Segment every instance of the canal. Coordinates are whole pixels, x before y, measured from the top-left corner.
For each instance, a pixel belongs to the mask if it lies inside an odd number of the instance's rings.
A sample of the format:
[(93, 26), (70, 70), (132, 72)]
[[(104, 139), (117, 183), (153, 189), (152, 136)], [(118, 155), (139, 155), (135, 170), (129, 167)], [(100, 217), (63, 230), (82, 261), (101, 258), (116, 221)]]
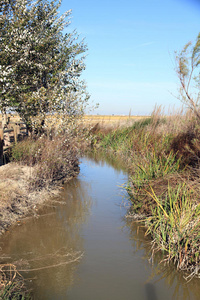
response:
[(162, 253), (156, 253), (153, 263), (148, 260), (151, 256), (151, 240), (145, 236), (145, 230), (141, 224), (126, 217), (129, 206), (128, 196), (122, 186), (127, 182), (128, 176), (120, 165), (112, 162), (90, 158), (82, 158), (80, 175), (66, 184), (62, 190), (61, 195), (56, 197), (38, 212), (38, 216), (26, 218), (2, 237), (0, 241), (2, 257), (13, 263), (17, 263), (19, 269), (33, 292), (34, 299), (39, 300), (133, 300), (144, 300), (199, 299), (200, 291), (199, 279), (194, 279), (188, 283), (184, 279), (182, 273), (178, 272), (174, 266), (160, 264)]

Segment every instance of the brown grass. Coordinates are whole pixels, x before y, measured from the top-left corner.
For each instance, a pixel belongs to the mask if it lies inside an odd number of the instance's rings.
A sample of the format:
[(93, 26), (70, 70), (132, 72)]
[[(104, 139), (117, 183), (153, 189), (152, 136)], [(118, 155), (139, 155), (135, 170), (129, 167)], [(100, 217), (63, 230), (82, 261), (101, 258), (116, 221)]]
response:
[(56, 194), (58, 194), (60, 190), (58, 187), (53, 189), (53, 188), (48, 190), (44, 189), (40, 190), (34, 190), (30, 191), (30, 181), (33, 177), (34, 168), (29, 166), (24, 166), (13, 162), (0, 167), (0, 195), (1, 199), (0, 204), (0, 216), (1, 220), (0, 225), (0, 234), (6, 231), (8, 227), (16, 223), (22, 219), (25, 215), (30, 214), (35, 214), (38, 208), (46, 201)]
[(1, 220), (0, 225), (0, 233), (4, 232), (10, 225), (15, 223), (28, 213), (33, 213), (45, 200), (50, 198), (55, 192), (59, 191), (58, 185), (62, 185), (66, 181), (77, 175), (79, 171), (78, 162), (76, 140), (70, 136), (65, 136), (55, 136), (52, 140), (44, 136), (36, 140), (28, 139), (18, 143), (12, 149), (14, 162), (8, 164), (0, 167), (0, 216)]
[(200, 252), (199, 248), (200, 238), (199, 230), (200, 226), (200, 212), (199, 214), (200, 200), (199, 196), (200, 188), (200, 126), (199, 119), (190, 111), (185, 113), (181, 112), (165, 116), (159, 108), (152, 113), (151, 118), (134, 123), (130, 128), (119, 128), (109, 131), (103, 131), (98, 128), (94, 132), (94, 138), (93, 147), (102, 148), (106, 151), (111, 151), (117, 155), (124, 158), (130, 174), (129, 184), (127, 188), (132, 200), (132, 208), (134, 212), (134, 219), (137, 214), (141, 214), (145, 221), (147, 232), (153, 239), (153, 251), (161, 250), (165, 250), (165, 262), (174, 262), (179, 270), (183, 270), (189, 272), (189, 278), (196, 276), (200, 277), (200, 271), (199, 262)]
[(84, 125), (89, 126), (93, 126), (97, 124), (101, 127), (107, 127), (114, 128), (127, 127), (131, 126), (135, 121), (145, 118), (149, 117), (147, 116), (132, 116), (114, 115), (87, 115), (83, 116), (83, 127)]

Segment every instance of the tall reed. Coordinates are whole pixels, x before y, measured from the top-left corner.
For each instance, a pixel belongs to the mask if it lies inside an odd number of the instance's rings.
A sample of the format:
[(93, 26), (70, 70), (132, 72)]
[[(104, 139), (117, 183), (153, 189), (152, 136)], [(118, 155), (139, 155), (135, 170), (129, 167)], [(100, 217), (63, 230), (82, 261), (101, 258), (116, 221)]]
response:
[(168, 190), (164, 197), (158, 197), (151, 187), (151, 192), (147, 192), (156, 204), (152, 210), (151, 216), (147, 217), (145, 221), (147, 228), (146, 234), (150, 234), (153, 238), (154, 247), (156, 246), (157, 249), (166, 251), (165, 261), (174, 261), (177, 265), (177, 269), (190, 271), (191, 274), (200, 275), (200, 233), (200, 204), (195, 201), (194, 196), (195, 192), (184, 184), (180, 184), (173, 188), (168, 185)]
[(166, 254), (165, 261), (176, 263), (178, 269), (189, 271), (191, 276), (196, 275), (200, 277), (200, 208), (198, 192), (200, 189), (200, 125), (194, 114), (190, 112), (164, 116), (162, 111), (158, 107), (149, 118), (135, 122), (131, 127), (118, 129), (104, 133), (100, 128), (95, 137), (97, 142), (96, 147), (111, 151), (124, 158), (130, 175), (127, 188), (132, 204), (132, 210), (138, 214), (146, 214), (145, 225), (147, 228), (147, 234), (152, 235), (153, 241), (154, 249), (161, 250)]

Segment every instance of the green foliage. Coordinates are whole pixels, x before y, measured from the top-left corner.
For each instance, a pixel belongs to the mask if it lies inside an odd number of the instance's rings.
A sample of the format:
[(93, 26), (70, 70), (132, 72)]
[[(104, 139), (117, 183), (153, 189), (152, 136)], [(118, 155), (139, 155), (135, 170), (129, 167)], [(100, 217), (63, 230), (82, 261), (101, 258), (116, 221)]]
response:
[(127, 128), (123, 128), (111, 131), (105, 134), (100, 132), (98, 135), (98, 142), (99, 146), (108, 149), (112, 149), (113, 151), (117, 151), (122, 152), (122, 150), (124, 154), (127, 153), (135, 147), (135, 141), (142, 138), (143, 133), (143, 129), (153, 122), (152, 121), (151, 118), (146, 118), (146, 119), (134, 122), (133, 126)]
[(152, 209), (152, 213), (145, 221), (147, 228), (147, 234), (151, 234), (155, 242), (161, 250), (167, 251), (167, 260), (177, 262), (178, 269), (194, 271), (196, 267), (200, 262), (199, 260), (200, 224), (200, 204), (197, 205), (194, 201), (194, 192), (186, 187), (185, 184), (180, 184), (173, 189), (169, 186), (164, 199), (156, 196), (154, 191), (152, 188), (150, 195), (155, 202), (156, 206)]
[(0, 110), (5, 113), (8, 110), (18, 112), (30, 130), (38, 124), (44, 126), (46, 117), (56, 112), (65, 116), (78, 115), (82, 113), (84, 106), (87, 102), (88, 96), (84, 82), (80, 80), (80, 76), (85, 68), (84, 59), (84, 54), (87, 49), (84, 41), (78, 41), (78, 36), (76, 32), (68, 33), (63, 34), (63, 29), (66, 30), (70, 23), (69, 18), (71, 11), (68, 11), (60, 17), (58, 10), (62, 1), (50, 0), (39, 0), (35, 1), (25, 0), (18, 0), (6, 1), (1, 1), (0, 10)]
[(179, 171), (180, 163), (181, 158), (177, 159), (176, 160), (176, 155), (172, 151), (168, 154), (164, 154), (164, 153), (159, 155), (153, 150), (152, 152), (148, 152), (138, 160), (141, 163), (135, 163), (135, 168), (134, 173), (130, 178), (131, 181), (133, 185), (136, 189), (138, 189), (142, 187), (147, 183), (152, 180), (160, 177), (164, 177), (170, 173), (174, 173)]
[(21, 282), (17, 282), (17, 281), (10, 284), (7, 284), (5, 288), (1, 290), (0, 296), (2, 300), (31, 300), (31, 297), (27, 292), (22, 290)]
[(145, 118), (145, 119), (134, 122), (133, 126), (130, 128), (133, 130), (138, 130), (142, 129), (146, 126), (150, 125), (152, 123), (152, 119), (150, 116), (149, 118)]

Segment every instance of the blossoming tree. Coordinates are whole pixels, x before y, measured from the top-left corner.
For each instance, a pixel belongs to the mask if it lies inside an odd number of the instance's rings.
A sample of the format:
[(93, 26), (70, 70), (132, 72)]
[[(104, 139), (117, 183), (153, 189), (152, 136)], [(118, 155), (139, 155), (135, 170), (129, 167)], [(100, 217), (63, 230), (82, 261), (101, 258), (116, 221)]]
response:
[(85, 68), (84, 59), (87, 48), (83, 40), (79, 41), (79, 37), (76, 31), (65, 33), (70, 23), (70, 10), (60, 16), (58, 10), (62, 1), (50, 0), (36, 0), (36, 2), (29, 0), (0, 0), (0, 108), (3, 114), (9, 111), (14, 111), (18, 113), (25, 123), (30, 132), (37, 127), (45, 126), (49, 122), (51, 115), (55, 121), (57, 115), (62, 124), (72, 117), (82, 114), (85, 105), (89, 97), (85, 84), (80, 78), (82, 72)]

